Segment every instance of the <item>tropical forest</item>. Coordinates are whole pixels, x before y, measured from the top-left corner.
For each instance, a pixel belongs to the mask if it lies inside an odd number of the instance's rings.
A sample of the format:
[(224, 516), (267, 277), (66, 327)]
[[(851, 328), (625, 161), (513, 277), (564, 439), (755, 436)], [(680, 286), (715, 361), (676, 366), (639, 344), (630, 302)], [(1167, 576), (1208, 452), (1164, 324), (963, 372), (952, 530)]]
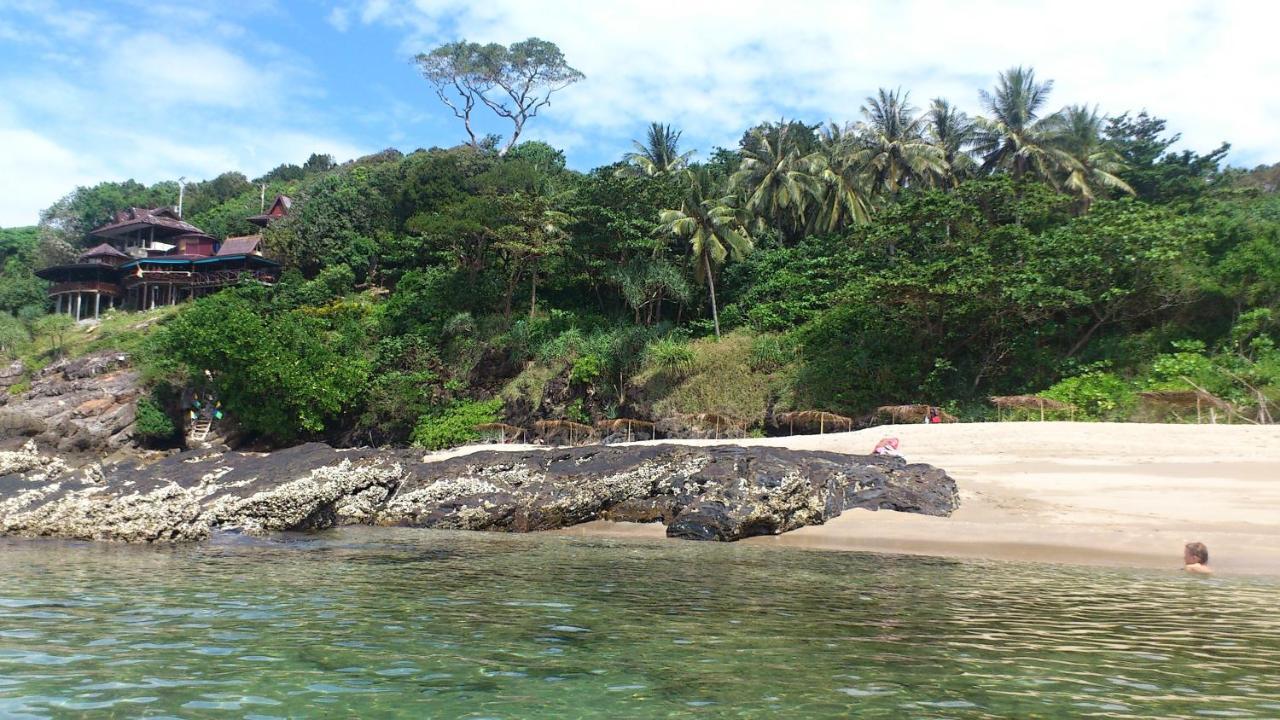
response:
[[(683, 417), (733, 418), (748, 435), (781, 432), (772, 418), (792, 410), (824, 410), (870, 424), (881, 407), (925, 403), (963, 420), (996, 419), (991, 396), (1036, 396), (1080, 420), (1189, 420), (1139, 403), (1142, 393), (1197, 390), (1227, 403), (1220, 422), (1267, 422), (1280, 401), (1280, 165), (1245, 170), (1227, 165), (1228, 144), (1201, 151), (1180, 148), (1178, 131), (1141, 107), (1099, 109), (1087, 97), (1066, 98), (1029, 66), (1005, 69), (969, 99), (917, 98), (906, 88), (883, 88), (863, 100), (857, 117), (771, 119), (743, 129), (734, 147), (685, 148), (679, 129), (657, 119), (617, 162), (585, 171), (570, 169), (561, 150), (525, 136), (556, 93), (582, 78), (552, 44), (533, 39), (507, 47), (454, 42), (418, 56), (425, 104), (458, 118), (458, 146), (389, 150), (344, 162), (320, 153), (252, 179), (235, 170), (183, 187), (183, 219), (220, 239), (258, 232), (247, 220), (278, 194), (293, 199), (290, 213), (264, 231), (265, 252), (285, 268), (276, 285), (248, 282), (184, 304), (145, 313), (109, 312), (92, 334), (52, 313), (36, 269), (71, 258), (94, 242), (87, 234), (125, 208), (177, 205), (178, 183), (107, 182), (76, 188), (43, 212), (38, 226), (0, 230), (0, 347), (33, 371), (63, 355), (111, 345), (132, 353), (147, 383), (137, 430), (160, 446), (180, 442), (182, 389), (209, 384), (248, 438), (266, 448), (317, 439), (340, 445), (413, 445), (435, 449), (475, 441), (484, 424), (566, 420), (587, 425), (624, 417), (665, 424), (675, 434)], [(504, 135), (480, 135), (471, 121), (483, 114), (511, 125)]]

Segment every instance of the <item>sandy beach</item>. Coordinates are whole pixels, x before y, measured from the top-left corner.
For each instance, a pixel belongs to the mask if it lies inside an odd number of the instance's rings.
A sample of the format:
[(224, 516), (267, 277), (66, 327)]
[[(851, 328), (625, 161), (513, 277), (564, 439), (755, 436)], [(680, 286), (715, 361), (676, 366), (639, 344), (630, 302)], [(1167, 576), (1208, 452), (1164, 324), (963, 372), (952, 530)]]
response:
[[(826, 549), (1163, 568), (1179, 568), (1182, 544), (1195, 539), (1209, 546), (1213, 568), (1224, 574), (1280, 574), (1280, 429), (1273, 426), (1118, 424), (1047, 422), (885, 426), (849, 433), (718, 442), (761, 444), (866, 454), (883, 435), (898, 436), (908, 461), (929, 463), (946, 469), (958, 482), (963, 506), (948, 519), (891, 512), (850, 511), (824, 525), (805, 528), (778, 536), (752, 538), (742, 542)], [(594, 522), (561, 531), (569, 534), (663, 538), (663, 526)], [(713, 445), (717, 441), (682, 441)]]

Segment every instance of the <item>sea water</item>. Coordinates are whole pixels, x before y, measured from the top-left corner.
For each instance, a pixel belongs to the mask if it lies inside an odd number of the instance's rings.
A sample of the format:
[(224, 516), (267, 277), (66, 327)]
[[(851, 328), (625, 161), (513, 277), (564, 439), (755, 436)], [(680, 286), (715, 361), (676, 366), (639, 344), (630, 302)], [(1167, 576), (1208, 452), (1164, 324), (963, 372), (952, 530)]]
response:
[(355, 529), (263, 540), (224, 538), (193, 547), (159, 548), (0, 539), (0, 718), (159, 717), (191, 718), (382, 717), (428, 718), (1280, 717), (1280, 580), (1264, 578), (1204, 578), (1169, 572), (981, 562), (704, 543)]

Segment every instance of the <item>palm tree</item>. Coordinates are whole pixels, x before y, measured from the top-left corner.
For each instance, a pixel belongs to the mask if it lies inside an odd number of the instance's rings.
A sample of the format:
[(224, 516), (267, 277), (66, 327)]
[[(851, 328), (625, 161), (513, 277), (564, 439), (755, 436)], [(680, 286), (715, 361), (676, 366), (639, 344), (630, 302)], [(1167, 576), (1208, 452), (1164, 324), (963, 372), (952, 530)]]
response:
[(880, 88), (876, 97), (868, 97), (862, 111), (866, 121), (862, 127), (862, 140), (867, 152), (867, 163), (873, 174), (875, 186), (890, 194), (895, 194), (908, 185), (925, 185), (946, 174), (946, 162), (941, 150), (926, 140), (924, 136), (925, 117), (915, 115), (916, 109), (908, 103), (909, 93)]
[(1073, 162), (1066, 168), (1066, 177), (1062, 184), (1064, 188), (1080, 198), (1082, 209), (1086, 209), (1096, 199), (1096, 191), (1105, 188), (1133, 194), (1133, 189), (1116, 174), (1124, 170), (1126, 166), (1117, 151), (1103, 138), (1104, 120), (1096, 109), (1081, 105), (1073, 105), (1065, 108), (1054, 117), (1053, 128), (1056, 144), (1071, 157)]
[(753, 249), (752, 241), (743, 228), (743, 216), (733, 195), (719, 195), (708, 171), (704, 168), (684, 171), (690, 187), (679, 209), (662, 210), (658, 233), (689, 241), (694, 264), (695, 280), (706, 283), (709, 291), (716, 337), (720, 338), (720, 330), (714, 280), (714, 269), (731, 259), (740, 260)]
[(1018, 179), (1030, 172), (1057, 187), (1056, 178), (1060, 170), (1071, 165), (1071, 157), (1054, 144), (1054, 126), (1058, 122), (1053, 115), (1041, 117), (1053, 84), (1051, 80), (1039, 84), (1031, 68), (1015, 67), (1000, 73), (994, 93), (981, 92), (980, 97), (987, 114), (976, 119), (978, 131), (974, 143), (975, 151), (983, 158), (983, 171), (1005, 169)]
[(750, 131), (750, 142), (743, 143), (741, 164), (731, 179), (731, 185), (745, 201), (743, 207), (755, 215), (760, 225), (770, 224), (788, 238), (803, 231), (806, 212), (815, 194), (816, 187), (807, 158), (800, 153), (791, 123), (781, 121)]
[(848, 125), (841, 126), (832, 122), (819, 131), (819, 150), (810, 156), (811, 173), (820, 185), (816, 206), (810, 216), (810, 230), (820, 232), (834, 232), (851, 224), (866, 222), (869, 218), (871, 206), (871, 178), (866, 166), (866, 152), (860, 143), (855, 127)]
[(619, 174), (628, 175), (644, 175), (651, 176), (678, 171), (686, 167), (690, 158), (694, 155), (695, 151), (679, 152), (679, 141), (683, 131), (673, 131), (670, 126), (653, 121), (648, 129), (645, 143), (633, 140), (636, 151), (628, 153), (623, 158), (628, 165), (619, 170)]
[(968, 152), (968, 148), (973, 142), (976, 130), (974, 123), (964, 112), (960, 111), (943, 98), (937, 98), (931, 101), (930, 108), (926, 115), (926, 134), (931, 143), (940, 150), (949, 172), (943, 179), (943, 187), (953, 187), (956, 182), (972, 173), (977, 165)]

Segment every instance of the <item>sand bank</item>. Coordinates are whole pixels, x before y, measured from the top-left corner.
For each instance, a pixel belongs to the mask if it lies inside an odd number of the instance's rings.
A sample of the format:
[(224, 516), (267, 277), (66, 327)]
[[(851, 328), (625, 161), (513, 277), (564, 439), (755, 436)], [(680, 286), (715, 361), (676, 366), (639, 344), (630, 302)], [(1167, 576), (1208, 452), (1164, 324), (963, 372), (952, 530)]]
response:
[[(822, 526), (808, 527), (779, 536), (751, 538), (742, 542), (828, 549), (1165, 568), (1178, 568), (1182, 544), (1193, 539), (1207, 543), (1213, 566), (1221, 573), (1280, 574), (1280, 427), (1241, 426), (1030, 422), (887, 426), (849, 433), (737, 441), (722, 441), (857, 453), (867, 453), (882, 435), (898, 436), (908, 460), (942, 466), (958, 481), (963, 506), (949, 519), (889, 512), (851, 511)], [(663, 527), (595, 522), (559, 532), (585, 535), (663, 537)]]

